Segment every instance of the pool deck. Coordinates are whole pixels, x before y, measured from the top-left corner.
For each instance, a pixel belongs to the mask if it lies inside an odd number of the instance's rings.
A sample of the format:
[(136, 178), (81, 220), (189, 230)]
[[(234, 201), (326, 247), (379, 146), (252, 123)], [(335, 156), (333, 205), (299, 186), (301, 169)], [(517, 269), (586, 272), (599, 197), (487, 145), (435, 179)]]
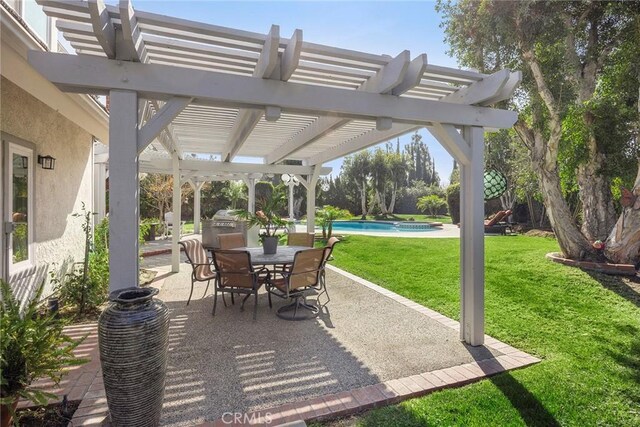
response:
[[(441, 226), (429, 231), (418, 231), (414, 232), (404, 231), (400, 232), (348, 231), (335, 231), (334, 235), (338, 236), (343, 235), (360, 235), (382, 237), (413, 238), (460, 238), (460, 230), (457, 225), (447, 224)], [(151, 242), (147, 242), (142, 246), (143, 256), (150, 256), (163, 254), (169, 252), (171, 248), (171, 238), (166, 239), (159, 239)], [(181, 240), (196, 238), (201, 239), (201, 234), (186, 234), (181, 236)], [(296, 224), (296, 232), (306, 232), (306, 225), (302, 224)], [(317, 235), (321, 233), (321, 230), (316, 230)]]
[[(432, 230), (426, 231), (398, 231), (394, 232), (376, 231), (341, 230), (334, 230), (334, 235), (361, 235), (383, 237), (416, 238), (460, 238), (460, 230), (458, 226), (450, 224), (444, 224), (441, 226), (436, 227)], [(296, 224), (296, 232), (306, 232), (306, 225)]]

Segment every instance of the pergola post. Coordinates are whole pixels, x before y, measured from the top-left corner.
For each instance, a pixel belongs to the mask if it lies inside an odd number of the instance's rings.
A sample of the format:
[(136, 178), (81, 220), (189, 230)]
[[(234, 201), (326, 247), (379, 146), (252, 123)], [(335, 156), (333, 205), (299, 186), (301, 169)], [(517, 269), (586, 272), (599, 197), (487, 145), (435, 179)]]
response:
[(138, 122), (138, 110), (137, 93), (133, 91), (111, 90), (110, 95), (111, 109), (109, 123), (110, 193), (109, 214), (110, 218), (109, 229), (109, 240), (110, 244), (109, 257), (110, 276), (109, 281), (109, 291), (130, 287), (137, 287), (139, 282), (139, 245), (138, 241), (139, 229), (139, 193), (137, 140)]
[[(256, 208), (255, 203), (255, 192), (256, 178), (255, 178), (249, 175), (242, 177), (248, 189), (248, 205), (247, 210), (250, 212), (255, 213)], [(259, 246), (259, 237), (258, 235), (260, 230), (258, 226), (255, 226), (247, 230), (247, 244), (250, 246)]]
[(316, 166), (313, 170), (313, 173), (308, 177), (307, 186), (307, 232), (311, 233), (315, 232), (315, 221), (316, 199), (316, 186), (319, 176), (320, 167)]
[(94, 223), (97, 224), (101, 222), (106, 215), (106, 189), (107, 167), (107, 162), (98, 162), (94, 164), (94, 203), (93, 210), (96, 214), (94, 217)]
[(194, 192), (194, 233), (199, 235), (200, 231), (201, 209), (201, 190), (204, 184), (204, 182), (195, 181), (193, 184)]
[(172, 272), (179, 272), (180, 256), (179, 243), (180, 239), (181, 219), (181, 187), (180, 164), (180, 160), (177, 153), (173, 153), (172, 158), (173, 180), (173, 198), (172, 202), (173, 208), (172, 243), (171, 248), (172, 258)]
[(288, 203), (288, 212), (289, 218), (290, 220), (294, 220), (294, 185), (289, 183), (288, 188), (289, 186)]
[(460, 263), (461, 277), (461, 304), (460, 335), (462, 340), (473, 346), (478, 346), (484, 344), (484, 194), (483, 172), (484, 164), (484, 151), (483, 128), (466, 126), (463, 130), (462, 135), (470, 150), (470, 161), (468, 165), (461, 164), (460, 188), (461, 208), (461, 259)]

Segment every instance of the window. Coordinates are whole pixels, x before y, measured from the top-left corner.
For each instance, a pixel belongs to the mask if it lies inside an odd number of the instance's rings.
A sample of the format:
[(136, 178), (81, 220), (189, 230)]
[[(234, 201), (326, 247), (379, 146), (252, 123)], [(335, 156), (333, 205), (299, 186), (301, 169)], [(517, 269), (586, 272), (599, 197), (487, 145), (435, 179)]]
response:
[(6, 160), (6, 175), (4, 180), (6, 187), (4, 204), (6, 208), (5, 221), (10, 224), (8, 238), (7, 264), (9, 268), (9, 275), (23, 268), (34, 265), (35, 261), (33, 244), (34, 236), (33, 230), (34, 220), (33, 200), (34, 196), (34, 157), (33, 150), (27, 146), (10, 142), (5, 140), (8, 145)]
[(48, 18), (41, 6), (37, 4), (35, 0), (24, 0), (23, 5), (23, 12), (22, 14), (24, 19), (27, 23), (45, 43), (49, 44), (48, 29)]

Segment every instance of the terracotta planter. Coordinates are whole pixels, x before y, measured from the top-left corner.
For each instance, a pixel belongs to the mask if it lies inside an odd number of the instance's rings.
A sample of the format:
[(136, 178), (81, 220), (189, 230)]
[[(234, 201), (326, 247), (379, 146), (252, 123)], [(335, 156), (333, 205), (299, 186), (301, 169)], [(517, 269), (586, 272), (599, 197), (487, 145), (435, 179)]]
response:
[(262, 246), (263, 244), (263, 250), (265, 255), (271, 254), (275, 254), (277, 251), (278, 240), (279, 240), (277, 236), (264, 236), (263, 239)]
[(98, 323), (100, 357), (106, 394), (112, 426), (154, 426), (159, 424), (163, 401), (166, 370), (169, 319), (168, 310), (162, 302), (153, 298), (159, 291), (154, 288), (127, 288), (111, 293), (111, 302), (101, 315)]
[[(16, 410), (18, 402), (18, 398), (16, 398), (13, 404), (9, 405), (0, 405), (0, 427), (8, 427), (12, 426), (13, 417), (11, 414)], [(9, 410), (11, 406), (12, 410)]]

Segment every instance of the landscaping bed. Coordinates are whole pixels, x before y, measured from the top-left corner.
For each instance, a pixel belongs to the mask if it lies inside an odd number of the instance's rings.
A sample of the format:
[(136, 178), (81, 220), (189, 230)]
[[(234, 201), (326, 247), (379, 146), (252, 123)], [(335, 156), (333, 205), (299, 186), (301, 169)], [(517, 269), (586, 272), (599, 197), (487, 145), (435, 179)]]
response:
[(49, 405), (35, 409), (25, 409), (17, 411), (17, 425), (23, 427), (66, 427), (71, 420), (81, 401), (68, 401), (68, 402)]

